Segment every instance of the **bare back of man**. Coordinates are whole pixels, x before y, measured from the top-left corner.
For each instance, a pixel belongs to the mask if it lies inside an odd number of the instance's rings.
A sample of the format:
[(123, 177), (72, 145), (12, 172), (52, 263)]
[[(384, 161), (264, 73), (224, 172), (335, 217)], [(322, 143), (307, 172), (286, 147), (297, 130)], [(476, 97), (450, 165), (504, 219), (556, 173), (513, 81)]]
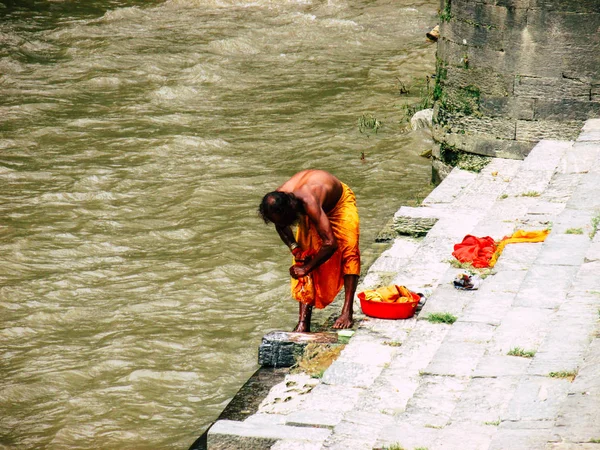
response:
[(328, 172), (321, 170), (305, 170), (297, 173), (276, 190), (283, 192), (293, 193), (306, 207), (312, 204), (319, 207), (326, 213), (332, 210), (338, 202), (342, 192), (342, 186), (340, 180)]

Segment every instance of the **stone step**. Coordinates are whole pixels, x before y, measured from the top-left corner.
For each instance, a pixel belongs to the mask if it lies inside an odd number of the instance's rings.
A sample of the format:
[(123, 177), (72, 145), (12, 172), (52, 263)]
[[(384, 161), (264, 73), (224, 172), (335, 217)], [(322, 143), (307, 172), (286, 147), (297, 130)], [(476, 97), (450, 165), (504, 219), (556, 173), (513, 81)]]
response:
[[(568, 269), (558, 268), (566, 276), (544, 280), (544, 273), (556, 274), (556, 268), (538, 267), (538, 272), (529, 270), (539, 258), (547, 266), (561, 262), (557, 255), (563, 254), (562, 262), (575, 267), (582, 262), (590, 243), (577, 236), (558, 236), (551, 234), (546, 243), (511, 245), (506, 248), (496, 267), (497, 274), (487, 280), (479, 291), (457, 291), (448, 284), (440, 284), (421, 312), (421, 319), (434, 312), (449, 312), (460, 317), (445, 336), (435, 356), (424, 371), (412, 398), (408, 400), (405, 412), (398, 417), (393, 426), (383, 430), (374, 448), (381, 448), (392, 443), (399, 443), (407, 448), (419, 447), (451, 449), (480, 448), (514, 448), (508, 444), (511, 438), (524, 448), (538, 438), (540, 443), (548, 443), (549, 430), (530, 431), (547, 415), (554, 413), (566, 395), (563, 381), (532, 375), (545, 370), (553, 359), (544, 356), (558, 351), (576, 348), (579, 361), (586, 346), (586, 339), (566, 336), (560, 323), (566, 320), (579, 329), (590, 331), (590, 310), (586, 310), (587, 320), (579, 314), (565, 312), (549, 325), (540, 317), (530, 316), (531, 310), (548, 304), (536, 304), (539, 290), (543, 290), (547, 301), (553, 286), (561, 286), (552, 293), (559, 305), (568, 297), (562, 286), (571, 287), (573, 275)], [(472, 234), (500, 237), (513, 232), (515, 225), (532, 225), (534, 214), (539, 228), (543, 228), (546, 217), (559, 217), (582, 177), (571, 176), (565, 184), (566, 175), (557, 170), (574, 149), (573, 143), (542, 142), (525, 161), (505, 190), (507, 197), (512, 194), (513, 200), (502, 205), (503, 196), (475, 228)], [(548, 352), (542, 351), (536, 363), (524, 358), (505, 356), (508, 349), (517, 340), (527, 342), (526, 335), (532, 336), (529, 342), (548, 345)], [(536, 413), (535, 398), (525, 399), (523, 393), (530, 389), (537, 393), (550, 388), (554, 389), (556, 404)], [(514, 428), (514, 414), (520, 408), (528, 408), (533, 414), (524, 420), (533, 424), (526, 430)], [(530, 200), (518, 193), (534, 179), (544, 203)], [(452, 277), (453, 270), (449, 269), (445, 281)], [(510, 217), (512, 223), (505, 222), (508, 212)], [(565, 217), (564, 224), (569, 223), (571, 217)], [(553, 196), (542, 197), (549, 191)], [(555, 334), (546, 334), (550, 328)], [(571, 246), (573, 251), (564, 251)]]
[(233, 449), (242, 450), (267, 450), (272, 448), (278, 441), (283, 440), (305, 446), (320, 446), (331, 432), (323, 428), (311, 428), (262, 423), (243, 422), (224, 420), (219, 420), (208, 430), (207, 446), (208, 450), (229, 450)]

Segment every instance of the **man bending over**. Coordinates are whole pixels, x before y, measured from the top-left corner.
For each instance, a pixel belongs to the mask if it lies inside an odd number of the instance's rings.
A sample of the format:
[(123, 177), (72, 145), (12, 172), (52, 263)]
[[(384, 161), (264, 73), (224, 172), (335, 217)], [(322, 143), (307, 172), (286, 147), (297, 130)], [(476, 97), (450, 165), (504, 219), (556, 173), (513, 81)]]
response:
[[(359, 220), (355, 196), (351, 189), (330, 173), (320, 170), (305, 170), (296, 174), (276, 190), (265, 195), (259, 207), (259, 214), (267, 224), (273, 222), (281, 239), (290, 248), (296, 263), (289, 268), (292, 279), (292, 293), (299, 302), (299, 321), (294, 331), (309, 332), (313, 305), (321, 310), (332, 302), (343, 286), (345, 290), (345, 298), (341, 314), (332, 327), (338, 329), (350, 328), (353, 324), (353, 303), (360, 272), (359, 229)], [(290, 228), (297, 224), (295, 236)], [(311, 289), (303, 290), (307, 285)]]

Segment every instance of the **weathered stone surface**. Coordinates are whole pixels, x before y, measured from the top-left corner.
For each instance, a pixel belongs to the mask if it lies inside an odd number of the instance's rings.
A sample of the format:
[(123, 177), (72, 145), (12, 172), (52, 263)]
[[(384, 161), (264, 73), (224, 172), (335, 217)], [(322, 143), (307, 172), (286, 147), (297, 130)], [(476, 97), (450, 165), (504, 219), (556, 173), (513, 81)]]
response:
[(501, 324), (496, 330), (489, 348), (488, 353), (494, 355), (506, 355), (512, 348), (519, 347), (528, 350), (537, 350), (541, 344), (547, 332), (549, 325), (549, 320), (553, 312), (551, 309), (519, 307), (513, 307), (506, 315), (503, 319)]
[(582, 179), (567, 204), (567, 208), (577, 209), (600, 210), (600, 184), (598, 183), (596, 174), (588, 173)]
[(451, 328), (446, 338), (438, 350), (434, 358), (424, 371), (429, 374), (461, 377), (472, 376), (476, 367), (487, 348), (487, 343), (492, 337), (495, 327), (489, 324), (470, 322), (456, 322)]
[(578, 234), (565, 234), (551, 233), (544, 242), (542, 249), (539, 254), (539, 258), (544, 261), (544, 265), (567, 265), (580, 266), (584, 261), (584, 257), (590, 245), (590, 241), (588, 235)]
[(435, 225), (438, 220), (437, 218), (418, 218), (403, 216), (399, 216), (394, 219), (393, 229), (399, 234), (413, 236), (423, 236), (427, 234), (431, 228)]
[(598, 160), (600, 153), (600, 147), (592, 142), (574, 142), (572, 148), (564, 155), (557, 168), (557, 171), (561, 173), (587, 173), (593, 167), (594, 162)]
[(328, 369), (323, 377), (322, 382), (326, 384), (354, 387), (367, 387), (371, 385), (376, 378), (381, 372), (382, 366), (369, 366), (371, 365), (355, 362), (351, 362), (335, 361)]
[(562, 304), (565, 300), (568, 292), (573, 282), (573, 279), (578, 270), (578, 266), (570, 266), (550, 265), (538, 266), (536, 265), (529, 270), (513, 304), (514, 306), (534, 308), (544, 308), (553, 309)]
[(312, 442), (302, 442), (291, 440), (280, 440), (275, 443), (271, 448), (271, 450), (319, 450), (322, 448), (322, 444), (319, 442), (314, 443)]
[(386, 414), (357, 411), (355, 413), (345, 416), (343, 421), (337, 426), (335, 434), (329, 437), (325, 443), (325, 448), (332, 449), (347, 449), (351, 448), (362, 449), (372, 449), (380, 430), (393, 424), (394, 420), (392, 416)]
[(419, 241), (415, 239), (405, 238), (398, 238), (394, 240), (391, 248), (382, 253), (378, 259), (372, 264), (369, 270), (373, 272), (384, 272), (389, 273), (398, 271), (407, 264), (410, 259), (419, 247)]
[(300, 333), (279, 331), (275, 331), (269, 333), (263, 337), (258, 354), (258, 361), (260, 365), (268, 367), (290, 367), (296, 362), (296, 358), (301, 355), (306, 345), (310, 343), (323, 344), (337, 343), (338, 337), (336, 333)]
[(447, 450), (482, 449), (487, 449), (495, 432), (495, 426), (482, 424), (468, 423), (454, 423), (442, 429), (440, 435), (431, 448), (437, 448)]
[(412, 397), (415, 391), (419, 387), (420, 381), (419, 375), (410, 376), (396, 369), (385, 369), (370, 388), (364, 391), (359, 400), (357, 409), (361, 411), (382, 413), (390, 415), (397, 415), (401, 413), (405, 410), (407, 403)]
[(263, 425), (232, 421), (222, 420), (216, 422), (211, 428), (208, 433), (208, 448), (211, 450), (229, 450), (233, 449), (246, 450), (267, 450), (271, 448), (276, 441), (283, 439), (291, 439), (297, 441), (308, 441), (323, 442), (330, 434), (329, 430), (313, 428), (304, 428), (279, 425)]
[(554, 173), (547, 188), (542, 195), (541, 198), (548, 201), (564, 204), (570, 197), (580, 181), (583, 175), (579, 173)]
[(570, 381), (562, 379), (558, 379), (547, 377), (528, 377), (523, 380), (517, 388), (508, 408), (506, 415), (501, 419), (511, 421), (550, 421), (554, 419), (558, 413), (560, 406), (567, 397)]
[(526, 161), (525, 160), (522, 166), (522, 170), (539, 171), (554, 171), (557, 166), (566, 153), (572, 149), (574, 143), (567, 141), (557, 141), (545, 139), (538, 143), (535, 147), (529, 154)]
[(379, 434), (376, 444), (373, 446), (373, 450), (385, 450), (389, 448), (393, 445), (400, 445), (404, 448), (410, 449), (419, 448), (434, 448), (433, 445), (441, 434), (441, 429), (431, 427), (431, 424), (425, 424), (415, 421), (409, 420), (405, 417), (401, 415), (392, 426), (385, 427)]
[(451, 415), (468, 383), (468, 379), (464, 378), (439, 376), (432, 376), (426, 375), (422, 377), (421, 384), (408, 404), (405, 413), (398, 417), (414, 423), (419, 423), (424, 426), (443, 427), (449, 422)]
[[(510, 401), (519, 382), (518, 376), (500, 376), (498, 377), (474, 378), (470, 380), (469, 384), (463, 393), (458, 404), (453, 412), (451, 417), (452, 423), (463, 423), (468, 422), (483, 425), (487, 422), (493, 422), (500, 421), (501, 417), (505, 416)], [(500, 367), (496, 367), (492, 372), (499, 373)]]
[(423, 205), (444, 204), (451, 203), (454, 199), (461, 191), (465, 187), (477, 177), (477, 174), (456, 168), (454, 168), (444, 179), (444, 183), (437, 187), (426, 197), (422, 203)]
[(308, 410), (294, 411), (285, 417), (285, 424), (289, 426), (302, 427), (309, 427), (333, 429), (338, 423), (340, 423), (343, 417), (343, 413), (337, 411), (315, 410)]
[(542, 139), (569, 140), (573, 140), (578, 134), (582, 124), (582, 121), (572, 121), (538, 120), (531, 121), (525, 120), (516, 120), (516, 139), (519, 141), (531, 141), (536, 142)]
[(500, 429), (494, 436), (488, 450), (544, 450), (547, 442), (551, 439), (552, 435), (551, 431), (547, 429)]
[(564, 78), (560, 79), (545, 77), (536, 77), (522, 76), (515, 79), (514, 94), (521, 97), (530, 97), (544, 99), (589, 99), (591, 85), (577, 80), (568, 79)]
[(563, 120), (574, 121), (584, 121), (590, 118), (597, 117), (600, 113), (600, 98), (596, 101), (592, 101), (586, 98), (577, 100), (569, 99), (558, 99), (554, 100), (537, 98), (535, 104), (533, 119), (538, 120), (552, 120), (559, 121)]

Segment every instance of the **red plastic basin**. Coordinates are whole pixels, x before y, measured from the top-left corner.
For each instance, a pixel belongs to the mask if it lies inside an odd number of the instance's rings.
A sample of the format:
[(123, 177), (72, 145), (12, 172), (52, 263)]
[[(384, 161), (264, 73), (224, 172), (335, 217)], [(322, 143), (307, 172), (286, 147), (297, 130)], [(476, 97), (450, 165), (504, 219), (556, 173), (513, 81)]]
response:
[(377, 302), (375, 301), (366, 300), (364, 293), (360, 292), (358, 295), (363, 313), (367, 316), (384, 319), (406, 319), (414, 316), (416, 308), (419, 302), (418, 300), (414, 302), (396, 303)]

